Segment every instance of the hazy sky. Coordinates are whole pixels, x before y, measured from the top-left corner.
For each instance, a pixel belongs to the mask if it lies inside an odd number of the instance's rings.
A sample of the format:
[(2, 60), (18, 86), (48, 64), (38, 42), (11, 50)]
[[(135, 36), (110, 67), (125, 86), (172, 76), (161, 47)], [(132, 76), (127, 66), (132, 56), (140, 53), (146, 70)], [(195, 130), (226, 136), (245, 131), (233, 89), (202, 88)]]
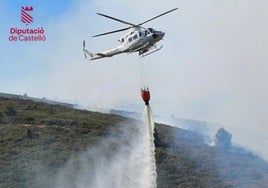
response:
[[(181, 118), (188, 118), (202, 120), (223, 126), (233, 134), (233, 141), (239, 143), (259, 152), (268, 158), (268, 117), (266, 113), (268, 109), (267, 99), (268, 93), (268, 87), (265, 81), (268, 79), (267, 69), (268, 25), (267, 21), (268, 15), (267, 8), (268, 2), (264, 0), (241, 0), (225, 1), (205, 0), (201, 1), (195, 0), (146, 1), (140, 0), (135, 1), (121, 0), (110, 1), (106, 0), (79, 1), (69, 0), (54, 1), (50, 0), (1, 0), (0, 5), (0, 49), (2, 53), (0, 61), (0, 92), (4, 92), (21, 94), (26, 93), (30, 96), (62, 99), (88, 106), (104, 108), (119, 108), (127, 110), (141, 110), (143, 105), (140, 96), (140, 88), (143, 84), (140, 76), (142, 68), (137, 54), (128, 55), (124, 54), (110, 58), (88, 62), (84, 59), (82, 51), (82, 40), (86, 40), (88, 49), (94, 52), (99, 52), (118, 46), (118, 40), (125, 32), (97, 38), (91, 38), (92, 35), (125, 27), (125, 25), (99, 16), (95, 13), (100, 12), (134, 23), (139, 23), (175, 7), (180, 8), (176, 11), (164, 16), (145, 25), (166, 32), (165, 38), (161, 43), (163, 49), (156, 53), (143, 59), (147, 77), (147, 83), (151, 89), (152, 97), (151, 103), (154, 114), (168, 115), (173, 114)], [(32, 28), (43, 27), (47, 38), (46, 42), (10, 42), (8, 38), (11, 27), (24, 28)], [(20, 6), (34, 6), (33, 14), (34, 22), (26, 27), (20, 20)]]

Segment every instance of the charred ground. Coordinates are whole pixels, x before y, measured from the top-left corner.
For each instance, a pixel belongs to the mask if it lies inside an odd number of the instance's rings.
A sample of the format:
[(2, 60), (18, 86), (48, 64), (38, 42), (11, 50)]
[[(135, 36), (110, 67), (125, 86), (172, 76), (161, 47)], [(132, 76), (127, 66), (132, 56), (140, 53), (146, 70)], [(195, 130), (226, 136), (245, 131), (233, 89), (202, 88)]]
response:
[[(128, 131), (136, 132), (135, 120), (114, 115), (73, 109), (67, 106), (55, 105), (23, 99), (0, 97), (0, 187), (49, 187), (51, 182), (55, 181), (55, 177), (58, 171), (66, 164), (69, 159), (77, 156), (88, 148), (93, 147), (104, 138), (112, 135), (121, 136), (120, 127), (127, 127)], [(268, 164), (259, 157), (241, 148), (232, 147), (226, 148), (221, 148), (208, 146), (204, 141), (201, 135), (193, 132), (160, 124), (156, 124), (155, 142), (156, 146), (157, 178), (158, 187), (266, 187), (268, 183)], [(106, 151), (111, 155), (116, 152), (120, 145), (115, 144)], [(33, 164), (37, 166), (42, 166), (42, 170), (33, 168)], [(129, 141), (121, 139), (121, 143)]]

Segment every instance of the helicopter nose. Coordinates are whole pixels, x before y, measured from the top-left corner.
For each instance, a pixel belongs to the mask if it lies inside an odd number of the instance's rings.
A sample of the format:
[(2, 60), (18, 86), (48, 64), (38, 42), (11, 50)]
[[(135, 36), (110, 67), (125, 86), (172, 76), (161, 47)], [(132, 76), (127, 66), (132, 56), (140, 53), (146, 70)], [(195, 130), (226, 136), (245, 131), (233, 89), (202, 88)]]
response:
[(159, 31), (158, 34), (159, 39), (162, 39), (164, 37), (165, 33), (161, 31)]
[(155, 39), (159, 39), (159, 40), (163, 38), (165, 34), (164, 32), (159, 31), (155, 33), (154, 32), (153, 36)]
[(160, 33), (161, 38), (163, 38), (165, 34), (165, 32), (161, 32), (161, 35)]

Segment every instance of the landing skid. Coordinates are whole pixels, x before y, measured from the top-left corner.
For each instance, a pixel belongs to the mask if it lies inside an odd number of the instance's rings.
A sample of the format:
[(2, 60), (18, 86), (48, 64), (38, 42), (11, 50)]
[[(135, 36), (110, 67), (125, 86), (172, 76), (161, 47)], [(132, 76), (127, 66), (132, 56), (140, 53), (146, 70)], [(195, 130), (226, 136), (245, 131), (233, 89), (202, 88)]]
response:
[(155, 48), (157, 49), (146, 54), (141, 54), (142, 57), (146, 57), (147, 56), (160, 50), (163, 46), (158, 47), (160, 48)]

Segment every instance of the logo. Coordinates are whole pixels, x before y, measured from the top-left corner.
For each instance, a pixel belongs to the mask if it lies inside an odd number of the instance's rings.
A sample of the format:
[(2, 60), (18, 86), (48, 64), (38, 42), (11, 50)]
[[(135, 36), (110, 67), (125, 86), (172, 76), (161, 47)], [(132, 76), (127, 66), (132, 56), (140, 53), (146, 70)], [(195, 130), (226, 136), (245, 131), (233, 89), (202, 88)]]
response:
[(46, 41), (45, 31), (43, 27), (41, 26), (33, 28), (28, 27), (29, 24), (33, 23), (33, 16), (30, 14), (33, 12), (34, 8), (31, 6), (24, 6), (22, 7), (21, 8), (21, 21), (24, 25), (25, 23), (24, 27), (19, 26), (11, 27), (9, 32), (10, 34), (8, 39), (10, 40), (8, 41), (14, 41), (29, 42), (33, 42)]
[(33, 18), (30, 14), (30, 12), (31, 12), (33, 11), (33, 7), (21, 7), (21, 21), (27, 25), (33, 22)]

